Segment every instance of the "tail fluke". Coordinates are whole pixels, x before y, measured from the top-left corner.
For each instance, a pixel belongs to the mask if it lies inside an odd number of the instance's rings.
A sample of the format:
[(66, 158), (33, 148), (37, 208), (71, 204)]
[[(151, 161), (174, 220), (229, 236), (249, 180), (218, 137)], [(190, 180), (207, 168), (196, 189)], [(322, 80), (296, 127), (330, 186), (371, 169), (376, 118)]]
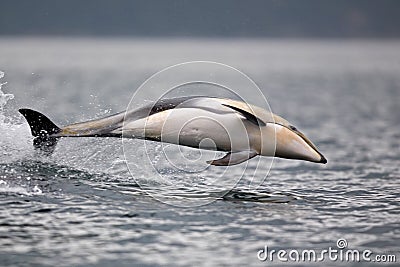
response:
[(62, 130), (57, 126), (49, 119), (44, 115), (36, 111), (29, 109), (19, 109), (19, 112), (24, 116), (27, 121), (29, 125), (31, 130), (32, 136), (34, 136), (33, 144), (35, 148), (47, 153), (51, 154), (54, 150), (57, 143), (59, 137), (50, 136), (58, 133)]

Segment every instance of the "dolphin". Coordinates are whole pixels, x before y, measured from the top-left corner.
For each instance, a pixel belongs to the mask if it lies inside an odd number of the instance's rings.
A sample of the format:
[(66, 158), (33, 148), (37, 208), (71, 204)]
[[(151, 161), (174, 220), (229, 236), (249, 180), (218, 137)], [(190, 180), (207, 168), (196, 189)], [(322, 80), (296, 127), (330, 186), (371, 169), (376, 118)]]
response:
[(202, 149), (214, 150), (227, 152), (222, 158), (207, 161), (208, 164), (218, 166), (229, 166), (239, 164), (257, 156), (266, 156), (300, 160), (326, 164), (327, 160), (304, 134), (286, 120), (260, 107), (246, 103), (242, 101), (225, 98), (198, 96), (190, 96), (165, 99), (161, 99), (137, 109), (122, 112), (102, 118), (68, 125), (60, 128), (44, 115), (39, 112), (29, 109), (18, 109), (29, 124), (34, 139), (33, 144), (36, 149), (49, 153), (53, 152), (59, 139), (67, 137), (102, 137), (135, 138), (169, 143)]

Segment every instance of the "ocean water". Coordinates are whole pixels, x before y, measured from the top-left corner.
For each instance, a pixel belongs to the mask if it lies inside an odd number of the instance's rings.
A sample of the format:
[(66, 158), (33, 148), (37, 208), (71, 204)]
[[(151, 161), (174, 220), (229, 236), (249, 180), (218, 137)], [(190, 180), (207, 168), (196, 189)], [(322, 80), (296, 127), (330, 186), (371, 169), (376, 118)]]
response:
[[(271, 250), (338, 249), (337, 240), (347, 241), (346, 249), (369, 250), (375, 255), (396, 255), (397, 265), (400, 259), (400, 41), (341, 40), (145, 39), (0, 38), (0, 145), (0, 266), (262, 266), (286, 263), (277, 259), (260, 261), (256, 254), (267, 246)], [(161, 147), (158, 143), (108, 138), (84, 138), (62, 139), (51, 157), (33, 151), (29, 127), (17, 110), (24, 106), (43, 112), (59, 125), (102, 117), (125, 109), (137, 88), (153, 74), (172, 65), (195, 60), (218, 62), (229, 65), (245, 73), (261, 88), (273, 112), (287, 119), (307, 135), (328, 159), (327, 165), (280, 159), (250, 160), (248, 166), (240, 165), (228, 168), (214, 167), (203, 169), (201, 163), (194, 172), (176, 171), (160, 159)], [(329, 266), (379, 265), (375, 262), (334, 260), (326, 258), (323, 264)], [(155, 92), (149, 86), (138, 101), (146, 103)], [(169, 154), (178, 165), (182, 158), (174, 145)], [(313, 262), (288, 260), (294, 265), (309, 265)], [(198, 151), (185, 150), (186, 156), (196, 158)], [(248, 186), (251, 178), (259, 182), (257, 186)], [(248, 98), (255, 97), (249, 88)], [(207, 159), (213, 155), (205, 153)]]

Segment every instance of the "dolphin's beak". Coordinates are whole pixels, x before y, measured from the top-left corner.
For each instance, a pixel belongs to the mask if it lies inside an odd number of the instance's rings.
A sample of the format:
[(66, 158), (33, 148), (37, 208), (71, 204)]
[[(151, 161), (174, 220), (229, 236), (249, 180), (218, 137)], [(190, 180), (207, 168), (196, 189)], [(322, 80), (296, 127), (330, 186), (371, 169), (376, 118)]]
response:
[(327, 164), (327, 159), (320, 153), (316, 147), (304, 134), (299, 131), (294, 127), (286, 127), (281, 125), (275, 124), (276, 134), (276, 147), (275, 156), (283, 158), (304, 160), (319, 163)]

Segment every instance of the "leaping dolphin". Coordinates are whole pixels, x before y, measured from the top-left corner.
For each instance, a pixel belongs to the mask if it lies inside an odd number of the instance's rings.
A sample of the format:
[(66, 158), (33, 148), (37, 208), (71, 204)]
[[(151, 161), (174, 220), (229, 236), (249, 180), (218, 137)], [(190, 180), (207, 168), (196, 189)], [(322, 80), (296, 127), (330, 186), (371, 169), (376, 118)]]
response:
[[(221, 166), (228, 166), (238, 164), (257, 156), (272, 156), (289, 159), (295, 159), (326, 164), (327, 160), (307, 137), (283, 118), (257, 106), (240, 101), (224, 98), (197, 96), (191, 96), (160, 100), (156, 102), (134, 110), (118, 113), (104, 118), (68, 125), (60, 128), (44, 115), (31, 109), (20, 109), (19, 111), (26, 119), (34, 137), (33, 144), (35, 148), (50, 153), (54, 150), (58, 140), (63, 137), (115, 137), (136, 138), (175, 144), (197, 148), (228, 152), (224, 157), (206, 162), (212, 165)], [(207, 139), (211, 142), (202, 142)]]

